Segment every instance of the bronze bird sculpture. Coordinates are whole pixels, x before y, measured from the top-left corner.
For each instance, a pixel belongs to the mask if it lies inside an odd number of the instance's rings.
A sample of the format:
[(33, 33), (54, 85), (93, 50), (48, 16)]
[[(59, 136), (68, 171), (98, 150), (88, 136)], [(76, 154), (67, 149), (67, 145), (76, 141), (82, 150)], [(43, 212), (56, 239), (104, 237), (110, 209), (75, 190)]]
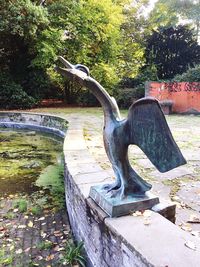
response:
[(152, 186), (140, 177), (132, 168), (128, 158), (128, 148), (130, 144), (137, 145), (146, 155), (149, 159), (160, 172), (166, 172), (178, 166), (185, 164), (186, 162), (173, 138), (170, 130), (167, 124), (165, 117), (157, 100), (152, 98), (143, 98), (137, 101), (130, 106), (127, 119), (121, 119), (119, 109), (114, 98), (110, 96), (107, 92), (96, 80), (89, 76), (89, 69), (81, 64), (73, 65), (62, 57), (58, 59), (64, 64), (65, 68), (56, 67), (56, 70), (61, 74), (70, 80), (78, 83), (82, 86), (88, 88), (95, 96), (99, 101), (103, 109), (104, 115), (103, 137), (105, 149), (108, 157), (112, 165), (116, 178), (114, 184), (108, 184), (103, 186), (103, 189), (108, 193), (110, 197), (118, 197), (123, 199), (129, 196), (139, 197), (144, 195), (146, 191), (150, 190)]

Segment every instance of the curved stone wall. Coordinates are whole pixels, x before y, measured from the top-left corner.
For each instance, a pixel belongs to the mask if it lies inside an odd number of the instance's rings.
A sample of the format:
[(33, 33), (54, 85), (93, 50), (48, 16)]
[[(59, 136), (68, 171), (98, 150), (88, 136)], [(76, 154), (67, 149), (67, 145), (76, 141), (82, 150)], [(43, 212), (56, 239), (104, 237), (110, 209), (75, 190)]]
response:
[[(64, 142), (65, 170), (66, 203), (71, 226), (74, 235), (77, 241), (83, 241), (87, 257), (87, 266), (106, 267), (135, 267), (156, 266), (162, 267), (166, 266), (175, 267), (186, 267), (191, 266), (198, 267), (200, 260), (200, 240), (196, 237), (192, 236), (175, 225), (156, 212), (152, 212), (149, 224), (144, 224), (144, 216), (125, 216), (118, 218), (109, 218), (94, 202), (89, 196), (90, 186), (108, 182), (112, 179), (108, 175), (95, 161), (88, 151), (83, 135), (82, 121), (77, 116), (76, 120), (69, 121), (69, 126)], [(47, 129), (57, 134), (65, 135), (67, 123), (63, 118), (41, 114), (19, 113), (0, 113), (0, 125), (22, 127), (33, 127), (40, 130)], [(196, 249), (191, 249), (185, 245), (189, 242), (194, 245)]]
[(44, 114), (23, 112), (0, 112), (0, 125), (1, 127), (12, 128), (31, 129), (45, 132), (49, 132), (59, 136), (61, 137), (65, 137), (67, 129), (68, 123), (65, 119), (57, 116), (53, 116), (48, 114)]

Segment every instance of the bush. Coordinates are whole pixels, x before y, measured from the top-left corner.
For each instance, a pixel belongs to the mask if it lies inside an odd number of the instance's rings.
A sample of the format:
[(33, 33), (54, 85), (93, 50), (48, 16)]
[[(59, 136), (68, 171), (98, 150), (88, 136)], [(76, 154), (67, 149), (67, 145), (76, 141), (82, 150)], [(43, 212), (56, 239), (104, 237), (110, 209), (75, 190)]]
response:
[(76, 101), (77, 101), (76, 103), (81, 106), (88, 106), (86, 107), (96, 106), (100, 105), (100, 104), (96, 97), (87, 89), (84, 89), (80, 91), (79, 96), (78, 96)]
[(123, 89), (119, 90), (118, 94), (117, 95), (116, 100), (119, 106), (119, 107), (124, 108), (129, 108), (132, 103), (138, 99), (144, 97), (144, 90), (145, 90), (143, 85), (133, 88)]
[(33, 107), (36, 104), (36, 100), (32, 97), (27, 94), (19, 84), (15, 83), (9, 75), (5, 74), (1, 74), (0, 77), (0, 108), (5, 109), (24, 109)]
[(181, 82), (200, 82), (200, 65), (197, 65), (193, 68), (188, 69), (185, 73), (184, 73), (180, 75), (176, 75), (173, 79), (174, 81)]

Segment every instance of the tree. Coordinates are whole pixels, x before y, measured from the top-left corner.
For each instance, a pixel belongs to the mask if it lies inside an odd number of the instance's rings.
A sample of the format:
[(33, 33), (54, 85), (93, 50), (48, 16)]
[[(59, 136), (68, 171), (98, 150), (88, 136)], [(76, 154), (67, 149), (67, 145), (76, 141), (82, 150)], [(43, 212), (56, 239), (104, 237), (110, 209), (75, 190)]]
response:
[[(123, 16), (122, 12), (123, 6), (118, 1), (114, 2), (111, 0), (104, 0), (100, 1), (94, 0), (66, 1), (60, 0), (49, 4), (47, 3), (47, 7), (51, 20), (51, 26), (63, 31), (63, 48), (62, 55), (73, 63), (82, 63), (89, 67), (92, 76), (93, 76), (105, 87), (111, 92), (116, 89), (116, 85), (120, 78), (118, 68), (119, 70), (119, 55), (121, 52), (122, 47), (120, 41), (121, 36), (120, 27), (123, 20)], [(77, 100), (83, 90), (67, 81), (65, 81), (64, 88), (68, 101)], [(82, 92), (87, 98), (89, 93)], [(82, 101), (87, 102), (86, 100), (81, 99)]]
[[(8, 95), (9, 88), (9, 84), (11, 93), (16, 93), (16, 99), (20, 100), (19, 94), (24, 97), (25, 95), (27, 80), (31, 71), (31, 62), (35, 55), (35, 51), (34, 46), (37, 41), (39, 33), (45, 29), (49, 23), (46, 10), (41, 7), (34, 4), (29, 0), (24, 0), (8, 1), (2, 0), (0, 3), (0, 18), (1, 16), (0, 25), (0, 70), (3, 75), (5, 81), (7, 76), (7, 85), (6, 89)], [(12, 86), (15, 82), (20, 90), (13, 91)], [(26, 98), (31, 100), (29, 101), (33, 104), (32, 98)], [(34, 95), (34, 93), (30, 91), (30, 95)], [(5, 87), (1, 87), (1, 92), (4, 88), (5, 91)], [(20, 105), (18, 100), (18, 102), (18, 108)], [(25, 103), (22, 103), (22, 108)]]
[(154, 8), (153, 9), (150, 13), (148, 21), (149, 21), (149, 27), (154, 30), (156, 30), (161, 27), (165, 27), (167, 28), (176, 26), (179, 20), (179, 14), (175, 8), (171, 5), (171, 0), (165, 1), (167, 0), (158, 0), (155, 4)]
[(195, 30), (196, 39), (198, 40), (200, 37), (200, 0), (170, 0), (169, 2), (168, 0), (168, 5), (175, 10), (176, 10), (177, 14), (179, 14), (183, 20), (184, 19), (189, 20), (188, 22), (192, 24), (194, 26)]
[(200, 33), (200, 0), (167, 0), (169, 1), (162, 0), (158, 0), (156, 3), (154, 8), (151, 13), (149, 18), (150, 22), (153, 27), (154, 31), (155, 30), (160, 27), (173, 27), (179, 24), (191, 24), (194, 29), (195, 35), (197, 39), (198, 40)]
[(122, 35), (121, 44), (122, 42), (121, 61), (121, 69), (123, 76), (131, 78), (136, 76), (140, 68), (144, 65), (145, 59), (144, 60), (145, 40), (145, 36), (148, 30), (148, 23), (143, 14), (141, 8), (147, 5), (149, 1), (143, 0), (139, 1), (133, 1), (131, 5), (127, 5), (123, 10), (124, 20), (121, 26)]
[(69, 101), (76, 99), (82, 94), (88, 98), (88, 94), (81, 89), (65, 80), (54, 71), (54, 65), (58, 55), (62, 55), (73, 63), (81, 63), (88, 66), (92, 75), (111, 93), (115, 91), (121, 78), (125, 76), (134, 76), (138, 72), (138, 68), (144, 64), (144, 33), (145, 19), (141, 16), (140, 11), (141, 6), (149, 1), (147, 0), (134, 1), (134, 5), (130, 5), (129, 0), (67, 0), (9, 0), (11, 1), (0, 0), (0, 70), (4, 73), (8, 80), (11, 80), (22, 88), (18, 92), (24, 91), (38, 100), (43, 97), (52, 97), (63, 91), (65, 96), (67, 96)]
[(147, 65), (155, 64), (157, 69), (157, 74), (159, 79), (169, 79), (173, 78), (177, 74), (181, 74), (186, 71), (190, 67), (194, 67), (194, 65), (200, 63), (200, 47), (197, 42), (192, 31), (188, 27), (184, 26), (179, 26), (175, 28), (172, 27), (167, 29), (159, 29), (158, 31), (154, 31), (152, 35), (148, 38), (147, 42), (146, 51), (146, 55)]

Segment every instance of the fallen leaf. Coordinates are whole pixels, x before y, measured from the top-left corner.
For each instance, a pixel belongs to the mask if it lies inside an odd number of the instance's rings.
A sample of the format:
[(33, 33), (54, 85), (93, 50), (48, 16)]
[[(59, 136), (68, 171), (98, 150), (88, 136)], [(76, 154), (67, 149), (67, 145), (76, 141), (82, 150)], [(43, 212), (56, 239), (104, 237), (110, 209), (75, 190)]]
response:
[(31, 248), (29, 247), (25, 249), (24, 252), (29, 252)]
[(148, 226), (149, 224), (150, 226), (151, 222), (149, 218), (146, 218), (144, 221), (144, 225)]
[(135, 211), (137, 212), (133, 212), (132, 215), (132, 216), (136, 217), (141, 216), (143, 215), (141, 211)]
[(13, 245), (11, 245), (10, 250), (10, 251), (14, 250), (15, 246)]
[(43, 232), (41, 232), (41, 235), (44, 239), (47, 235), (47, 234)]
[(191, 241), (187, 241), (185, 244), (185, 246), (193, 250), (196, 250), (196, 245)]
[(28, 227), (32, 228), (33, 227), (33, 223), (34, 222), (30, 221), (29, 220)]
[(63, 247), (59, 247), (58, 245), (53, 249), (58, 252), (66, 249)]
[(24, 251), (21, 249), (19, 249), (15, 251), (16, 254), (20, 254)]
[(185, 225), (184, 223), (181, 227), (182, 230), (190, 232), (192, 231), (191, 225), (187, 223)]
[(37, 220), (39, 221), (45, 220), (45, 217), (42, 217)]
[(50, 255), (46, 257), (46, 261), (48, 261), (53, 260), (55, 256), (52, 254), (50, 254)]
[(37, 256), (37, 258), (36, 256), (37, 260), (41, 261), (42, 259), (43, 261), (43, 257), (41, 256)]
[(180, 198), (177, 196), (173, 196), (172, 199), (172, 201), (181, 202)]
[(150, 210), (145, 210), (143, 214), (144, 217), (150, 217), (152, 215), (152, 211)]
[(26, 225), (19, 225), (18, 227), (19, 229), (23, 229), (26, 228)]

